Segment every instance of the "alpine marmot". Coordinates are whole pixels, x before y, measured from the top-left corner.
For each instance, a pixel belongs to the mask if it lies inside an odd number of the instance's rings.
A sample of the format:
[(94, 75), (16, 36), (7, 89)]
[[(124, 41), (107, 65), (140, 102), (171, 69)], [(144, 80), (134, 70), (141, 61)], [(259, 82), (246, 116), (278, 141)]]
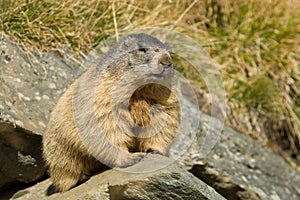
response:
[(180, 120), (179, 103), (174, 93), (167, 84), (171, 85), (174, 68), (171, 57), (171, 49), (154, 37), (144, 34), (132, 34), (125, 37), (115, 44), (101, 60), (88, 68), (68, 89), (60, 98), (51, 115), (47, 128), (43, 137), (43, 155), (49, 168), (50, 176), (57, 191), (66, 191), (88, 178), (95, 170), (99, 170), (104, 165), (111, 167), (126, 167), (134, 164), (142, 159), (148, 153), (158, 153), (168, 156), (168, 148), (177, 134)]

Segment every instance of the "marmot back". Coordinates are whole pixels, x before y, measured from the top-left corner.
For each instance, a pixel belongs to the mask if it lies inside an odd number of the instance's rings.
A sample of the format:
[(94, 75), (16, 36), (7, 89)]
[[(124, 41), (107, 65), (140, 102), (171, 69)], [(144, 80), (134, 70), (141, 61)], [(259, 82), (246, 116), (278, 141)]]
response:
[[(145, 34), (133, 34), (124, 38), (113, 46), (109, 51), (96, 65), (92, 66), (76, 80), (60, 98), (52, 113), (45, 133), (43, 137), (43, 154), (49, 168), (49, 172), (54, 185), (58, 191), (67, 191), (78, 183), (88, 178), (95, 170), (99, 170), (103, 164), (113, 167), (126, 167), (132, 165), (142, 159), (146, 153), (159, 153), (167, 156), (169, 146), (177, 135), (180, 117), (179, 110), (179, 104), (174, 93), (167, 87), (172, 83), (173, 66), (170, 53), (171, 49), (155, 38)], [(88, 138), (92, 138), (98, 134), (102, 139), (89, 141), (88, 146), (83, 142), (80, 130), (84, 132)], [(102, 129), (99, 133), (97, 128)]]

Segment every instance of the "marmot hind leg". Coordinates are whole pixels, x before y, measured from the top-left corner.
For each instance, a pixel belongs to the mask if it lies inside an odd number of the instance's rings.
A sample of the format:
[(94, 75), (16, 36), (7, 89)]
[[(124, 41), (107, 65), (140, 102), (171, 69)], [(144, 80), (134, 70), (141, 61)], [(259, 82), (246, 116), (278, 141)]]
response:
[(63, 192), (68, 190), (76, 185), (79, 181), (79, 175), (73, 172), (63, 169), (56, 167), (55, 167), (51, 169), (50, 170), (51, 179), (55, 188), (56, 192)]
[(77, 155), (77, 156), (78, 157), (74, 156), (71, 158), (61, 158), (61, 162), (53, 163), (49, 167), (49, 172), (54, 186), (57, 192), (62, 192), (66, 191), (75, 186), (79, 183), (86, 181), (92, 174), (91, 173), (96, 171), (102, 167), (101, 163), (93, 159), (94, 158), (89, 159), (85, 158), (82, 156)]

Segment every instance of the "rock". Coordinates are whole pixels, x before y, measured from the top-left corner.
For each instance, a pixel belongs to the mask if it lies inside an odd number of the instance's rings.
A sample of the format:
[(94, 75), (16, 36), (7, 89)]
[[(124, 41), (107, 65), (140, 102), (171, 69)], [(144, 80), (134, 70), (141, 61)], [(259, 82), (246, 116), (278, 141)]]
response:
[(11, 117), (0, 112), (0, 158), (1, 162), (0, 177), (0, 188), (4, 187), (11, 183), (18, 182), (16, 181), (27, 183), (35, 181), (44, 175), (45, 171), (44, 163), (41, 156), (41, 136), (34, 134), (31, 132), (18, 126), (14, 120)]
[(81, 69), (79, 64), (71, 60), (71, 58), (62, 58), (50, 53), (43, 54), (16, 44), (3, 35), (0, 35), (0, 132), (0, 190), (9, 190), (10, 186), (19, 182), (28, 183), (37, 180), (45, 175), (45, 168), (41, 154), (41, 136), (46, 126), (51, 111), (56, 101), (66, 88), (78, 74)]
[(14, 43), (4, 36), (0, 36), (0, 102), (1, 100), (0, 110), (12, 116), (18, 121), (17, 125), (38, 134), (43, 133), (48, 121), (49, 115), (58, 98), (70, 84), (83, 70), (79, 63), (72, 61), (72, 58), (68, 57), (66, 52), (65, 58), (62, 58), (52, 53), (41, 53), (36, 50), (23, 47)]
[[(115, 169), (109, 170), (92, 177), (86, 182), (64, 193), (56, 193), (46, 197), (47, 190), (51, 183), (49, 179), (25, 190), (17, 192), (12, 199), (28, 199), (32, 200), (49, 199), (67, 199), (90, 200), (105, 199), (109, 200), (128, 199), (136, 200), (153, 199), (180, 199), (199, 200), (203, 199), (220, 200), (225, 199), (212, 188), (194, 176), (176, 163), (170, 164), (170, 159), (159, 155), (148, 155), (143, 161), (133, 166), (126, 169), (126, 171), (136, 172), (134, 173), (129, 173)], [(152, 171), (151, 167), (154, 167), (158, 165), (166, 166), (164, 168), (150, 172), (144, 173), (137, 173), (146, 169)]]
[[(274, 200), (283, 199), (300, 199), (300, 173), (294, 169), (277, 154), (276, 154), (268, 147), (249, 137), (235, 131), (228, 127), (224, 127), (220, 140), (209, 155), (202, 159), (199, 154), (201, 145), (203, 141), (203, 137), (207, 131), (209, 126), (220, 127), (220, 122), (204, 114), (203, 113), (201, 128), (198, 133), (198, 141), (195, 141), (187, 154), (179, 161), (184, 164), (191, 173), (211, 186), (224, 197), (230, 199), (270, 199)], [(211, 119), (214, 123), (209, 123)], [(217, 130), (212, 127), (212, 130)]]

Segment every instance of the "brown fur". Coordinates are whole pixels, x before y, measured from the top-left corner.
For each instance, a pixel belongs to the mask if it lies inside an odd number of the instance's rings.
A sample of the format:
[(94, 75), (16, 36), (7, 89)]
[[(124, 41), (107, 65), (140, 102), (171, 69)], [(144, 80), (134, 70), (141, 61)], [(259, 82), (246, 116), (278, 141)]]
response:
[[(115, 167), (125, 167), (133, 164), (141, 160), (147, 151), (158, 152), (164, 155), (168, 155), (168, 147), (176, 136), (178, 129), (179, 117), (179, 107), (178, 102), (173, 92), (166, 87), (158, 84), (147, 84), (140, 87), (134, 91), (131, 91), (131, 87), (130, 83), (125, 83), (125, 88), (132, 92), (129, 103), (129, 112), (121, 111), (119, 113), (125, 120), (116, 122), (113, 118), (111, 97), (116, 84), (121, 79), (125, 72), (142, 64), (152, 62), (166, 67), (171, 66), (171, 58), (168, 51), (162, 47), (156, 47), (156, 42), (153, 49), (152, 45), (147, 52), (135, 50), (119, 57), (111, 62), (101, 75), (101, 79), (97, 82), (95, 103), (95, 114), (103, 132), (111, 144), (125, 151), (131, 153), (123, 154), (111, 148), (107, 148), (103, 152), (103, 160)], [(49, 167), (49, 171), (53, 184), (58, 191), (66, 191), (73, 187), (79, 182), (85, 180), (93, 171), (97, 170), (103, 166), (98, 160), (94, 158), (86, 147), (82, 142), (78, 134), (78, 130), (74, 121), (72, 102), (73, 97), (76, 88), (76, 84), (80, 83), (87, 87), (89, 82), (99, 70), (96, 66), (92, 66), (80, 77), (76, 80), (62, 96), (59, 100), (51, 115), (50, 120), (43, 138), (43, 147), (44, 157)], [(145, 40), (138, 35), (133, 37), (137, 44)], [(104, 141), (95, 141), (97, 145), (101, 146)], [(126, 43), (126, 38), (119, 43)], [(90, 88), (83, 88), (91, 93)], [(128, 128), (123, 129), (118, 123)], [(160, 128), (162, 120), (165, 124)], [(128, 121), (125, 119), (131, 119), (134, 123)], [(101, 65), (106, 65), (104, 60)], [(156, 107), (157, 103), (162, 107)], [(86, 130), (90, 129), (87, 124)], [(114, 51), (107, 53), (111, 55)], [(83, 110), (83, 115), (87, 112)], [(151, 37), (147, 36), (142, 35), (142, 37)]]

